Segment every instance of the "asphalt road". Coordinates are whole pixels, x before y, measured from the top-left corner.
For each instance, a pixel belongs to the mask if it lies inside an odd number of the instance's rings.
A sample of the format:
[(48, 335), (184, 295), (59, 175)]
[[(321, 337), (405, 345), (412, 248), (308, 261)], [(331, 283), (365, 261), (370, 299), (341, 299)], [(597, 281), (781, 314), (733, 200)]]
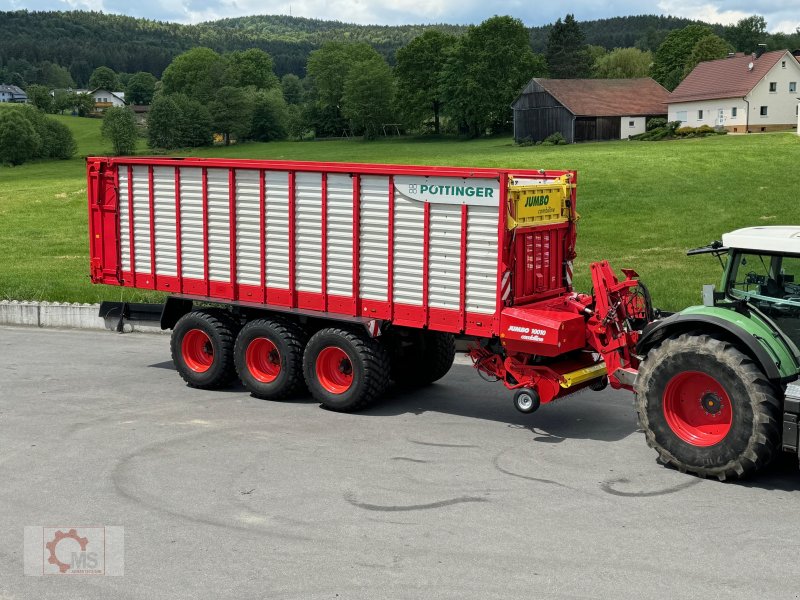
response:
[[(0, 328), (0, 598), (146, 598), (368, 598), (798, 598), (800, 536), (800, 475), (789, 461), (744, 484), (727, 484), (697, 479), (659, 466), (638, 429), (629, 394), (585, 392), (525, 416), (513, 410), (510, 394), (497, 384), (484, 383), (469, 366), (456, 366), (442, 382), (414, 394), (390, 393), (383, 402), (358, 415), (339, 414), (320, 409), (310, 398), (280, 404), (256, 400), (239, 388), (214, 393), (188, 389), (171, 367), (167, 336)], [(90, 524), (125, 527), (125, 576), (23, 576), (23, 527)]]

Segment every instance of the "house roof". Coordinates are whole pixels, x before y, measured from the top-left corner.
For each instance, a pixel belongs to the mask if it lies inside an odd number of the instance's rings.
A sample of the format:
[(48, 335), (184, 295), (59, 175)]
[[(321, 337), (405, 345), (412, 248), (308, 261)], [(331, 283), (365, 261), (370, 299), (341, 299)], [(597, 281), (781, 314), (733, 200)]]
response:
[(100, 91), (109, 93), (109, 94), (114, 96), (118, 98), (119, 100), (124, 102), (125, 98), (125, 93), (120, 91), (115, 92), (109, 90), (105, 88), (97, 88), (87, 92), (92, 95)]
[(576, 116), (629, 116), (666, 114), (669, 92), (651, 78), (623, 79), (547, 79), (535, 78), (534, 81)]
[(760, 82), (782, 57), (794, 60), (791, 54), (784, 50), (767, 52), (757, 58), (749, 54), (732, 56), (727, 58), (699, 63), (671, 94), (669, 102), (673, 103), (726, 98), (744, 97)]
[(13, 85), (8, 85), (2, 84), (0, 87), (0, 92), (11, 93), (15, 95), (25, 95), (25, 93), (22, 89), (17, 86)]

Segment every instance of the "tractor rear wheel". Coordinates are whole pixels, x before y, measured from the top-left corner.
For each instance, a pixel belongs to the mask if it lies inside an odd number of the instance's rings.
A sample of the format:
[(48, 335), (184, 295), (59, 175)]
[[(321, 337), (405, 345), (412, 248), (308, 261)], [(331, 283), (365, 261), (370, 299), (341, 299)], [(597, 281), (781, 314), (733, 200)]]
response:
[(294, 323), (280, 318), (264, 318), (250, 321), (242, 329), (237, 337), (234, 349), (234, 361), (238, 375), (243, 384), (254, 397), (270, 400), (281, 400), (293, 395), (303, 388), (304, 384), (302, 366), (303, 352), (307, 336), (303, 329)]
[(240, 325), (226, 311), (212, 308), (192, 311), (186, 314), (176, 323), (171, 336), (171, 353), (176, 370), (189, 386), (202, 389), (215, 389), (227, 386), (235, 377), (233, 354), (234, 341)]
[(780, 437), (779, 422), (780, 402), (774, 388), (754, 362), (734, 345), (705, 334), (685, 334), (668, 339), (650, 351), (640, 367), (636, 387), (636, 409), (649, 446), (657, 451), (663, 463), (703, 477), (715, 477), (721, 480), (741, 478), (752, 474), (771, 461), (779, 447)]
[(361, 409), (382, 395), (388, 387), (389, 379), (389, 358), (385, 347), (376, 338), (371, 338), (361, 331), (354, 331), (337, 328), (327, 328), (319, 331), (309, 340), (304, 354), (303, 369), (307, 385), (313, 397), (325, 407), (332, 410), (343, 412), (351, 412)]
[(449, 371), (454, 361), (455, 355), (455, 340), (454, 335), (442, 332), (425, 330), (409, 330), (395, 333), (392, 340), (391, 359), (391, 378), (400, 387), (416, 387), (430, 384), (444, 377)]

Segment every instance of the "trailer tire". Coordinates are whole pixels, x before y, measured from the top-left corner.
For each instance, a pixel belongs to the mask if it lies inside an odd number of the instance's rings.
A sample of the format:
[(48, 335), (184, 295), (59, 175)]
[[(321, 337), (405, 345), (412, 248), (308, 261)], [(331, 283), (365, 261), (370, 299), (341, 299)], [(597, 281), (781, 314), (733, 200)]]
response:
[(668, 339), (650, 351), (640, 367), (636, 387), (636, 409), (649, 446), (657, 451), (662, 463), (702, 477), (715, 477), (720, 480), (737, 479), (751, 475), (770, 462), (778, 450), (780, 442), (780, 400), (774, 388), (758, 366), (733, 344), (702, 334), (684, 334)]
[(444, 377), (452, 367), (455, 356), (455, 338), (452, 334), (436, 331), (422, 330), (412, 333), (412, 339), (404, 344), (400, 341), (395, 341), (395, 350), (391, 358), (391, 378), (399, 386), (408, 388), (428, 385)]
[(375, 400), (385, 392), (389, 383), (390, 362), (387, 350), (377, 339), (368, 337), (365, 332), (348, 330), (337, 328), (327, 328), (319, 331), (311, 337), (304, 352), (303, 367), (306, 382), (313, 397), (327, 409), (342, 412), (352, 412), (363, 408)]
[(247, 390), (255, 397), (268, 400), (280, 400), (290, 397), (304, 388), (303, 367), (303, 351), (308, 337), (301, 327), (292, 322), (283, 319), (270, 317), (250, 321), (242, 329), (236, 339), (234, 350), (234, 362), (238, 376)]
[(218, 389), (230, 384), (235, 378), (233, 355), (234, 340), (240, 326), (226, 310), (211, 308), (191, 311), (179, 319), (173, 330), (170, 343), (172, 359), (177, 371), (186, 383), (191, 387), (203, 389)]

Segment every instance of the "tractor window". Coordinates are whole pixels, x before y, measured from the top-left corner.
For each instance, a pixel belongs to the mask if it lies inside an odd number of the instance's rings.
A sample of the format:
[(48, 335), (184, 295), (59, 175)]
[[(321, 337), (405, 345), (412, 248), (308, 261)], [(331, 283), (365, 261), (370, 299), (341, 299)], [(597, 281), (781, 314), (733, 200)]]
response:
[(796, 344), (800, 344), (800, 257), (792, 256), (779, 256), (748, 254), (740, 254), (735, 257), (730, 276), (728, 291), (731, 296), (748, 300), (754, 306), (773, 320)]

